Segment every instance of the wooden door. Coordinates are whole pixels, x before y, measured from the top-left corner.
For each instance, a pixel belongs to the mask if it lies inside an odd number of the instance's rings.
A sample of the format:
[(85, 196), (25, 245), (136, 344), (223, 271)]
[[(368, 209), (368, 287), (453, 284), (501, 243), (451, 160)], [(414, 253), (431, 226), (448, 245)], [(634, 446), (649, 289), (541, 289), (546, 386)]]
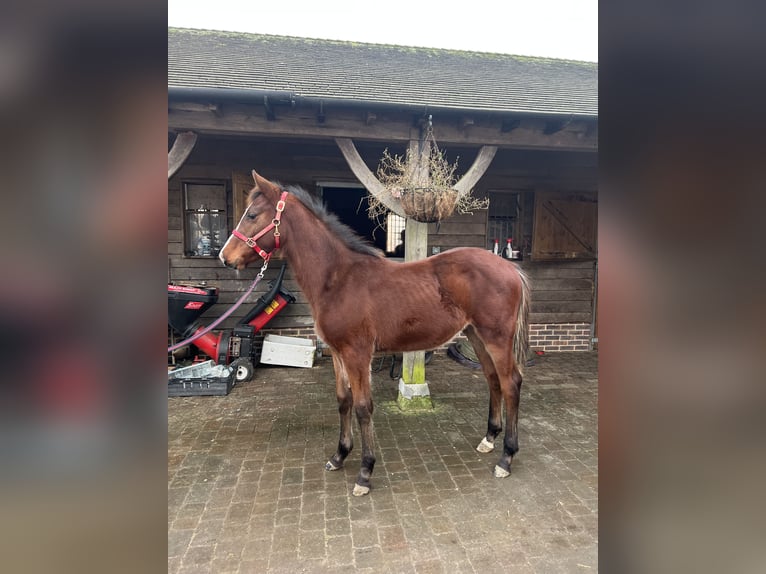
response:
[(251, 190), (254, 186), (254, 182), (252, 176), (246, 172), (232, 172), (232, 206), (233, 210), (232, 219), (232, 228), (236, 228), (248, 204), (247, 199)]
[(534, 225), (532, 247), (532, 260), (593, 259), (597, 257), (597, 201), (595, 193), (572, 192), (535, 192)]

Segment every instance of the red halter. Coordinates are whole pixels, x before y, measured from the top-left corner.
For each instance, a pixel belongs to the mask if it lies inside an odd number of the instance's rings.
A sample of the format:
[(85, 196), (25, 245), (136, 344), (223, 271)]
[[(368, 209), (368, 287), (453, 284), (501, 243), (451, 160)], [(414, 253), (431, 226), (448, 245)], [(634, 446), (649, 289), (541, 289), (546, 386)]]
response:
[(268, 261), (272, 252), (267, 252), (257, 245), (257, 240), (273, 229), (274, 231), (275, 244), (274, 251), (280, 247), (280, 235), (279, 228), (281, 216), (285, 208), (285, 202), (288, 192), (284, 191), (276, 206), (276, 213), (271, 223), (255, 235), (249, 238), (235, 229), (231, 234), (244, 242), (250, 247), (254, 249), (264, 260)]

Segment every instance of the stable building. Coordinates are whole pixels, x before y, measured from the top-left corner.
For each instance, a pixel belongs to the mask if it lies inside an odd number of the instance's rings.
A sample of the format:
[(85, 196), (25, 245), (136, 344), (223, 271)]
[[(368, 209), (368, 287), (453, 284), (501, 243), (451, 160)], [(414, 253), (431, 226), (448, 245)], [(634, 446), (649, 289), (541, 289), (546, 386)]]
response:
[[(394, 213), (374, 220), (367, 216), (368, 194), (362, 181), (375, 172), (384, 152), (403, 156), (410, 142), (421, 140), (427, 125), (449, 161), (457, 161), (458, 178), (480, 167), (483, 173), (473, 186), (473, 196), (490, 198), (489, 209), (454, 215), (428, 227), (428, 256), (458, 246), (503, 249), (509, 237), (532, 284), (531, 348), (546, 351), (591, 350), (597, 342), (597, 226), (598, 68), (594, 63), (497, 54), (237, 33), (169, 28), (168, 35), (168, 147), (182, 134), (190, 133), (182, 163), (168, 180), (168, 281), (218, 287), (220, 299), (206, 314), (217, 318), (249, 286), (258, 268), (237, 273), (221, 265), (217, 253), (241, 217), (252, 182), (252, 168), (270, 180), (299, 185), (319, 196), (340, 219), (392, 257), (399, 256), (397, 248), (407, 221)], [(310, 309), (288, 269), (285, 285), (297, 298), (261, 332), (315, 338)], [(273, 258), (266, 280), (277, 275), (279, 262)], [(237, 312), (222, 325), (230, 328), (239, 318)]]

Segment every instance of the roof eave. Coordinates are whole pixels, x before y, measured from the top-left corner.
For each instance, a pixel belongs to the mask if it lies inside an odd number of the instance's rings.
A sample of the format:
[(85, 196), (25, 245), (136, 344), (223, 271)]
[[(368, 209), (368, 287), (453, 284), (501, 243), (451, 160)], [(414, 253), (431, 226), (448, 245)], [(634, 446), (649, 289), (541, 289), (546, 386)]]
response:
[(316, 103), (335, 103), (355, 107), (372, 107), (388, 109), (407, 109), (424, 113), (428, 111), (437, 111), (454, 112), (458, 111), (473, 112), (484, 112), (516, 116), (537, 117), (551, 117), (587, 120), (598, 120), (598, 114), (549, 111), (539, 111), (504, 109), (485, 107), (478, 107), (474, 108), (434, 104), (422, 104), (404, 103), (326, 96), (306, 96), (287, 91), (255, 89), (168, 86), (168, 98), (174, 100), (188, 100), (236, 101), (242, 103), (263, 103), (264, 97), (278, 101), (288, 101), (296, 105), (301, 102)]

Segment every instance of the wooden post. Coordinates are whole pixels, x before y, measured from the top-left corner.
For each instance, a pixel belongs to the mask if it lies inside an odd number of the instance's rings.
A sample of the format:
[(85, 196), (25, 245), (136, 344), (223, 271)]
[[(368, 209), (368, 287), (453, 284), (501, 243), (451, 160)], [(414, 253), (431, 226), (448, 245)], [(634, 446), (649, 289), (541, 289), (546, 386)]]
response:
[[(426, 257), (428, 230), (428, 224), (419, 222), (409, 218), (407, 218), (405, 228), (405, 262), (421, 260)], [(406, 384), (426, 384), (425, 371), (425, 351), (403, 353), (403, 365), (402, 378)]]
[[(399, 382), (399, 391), (397, 401), (400, 408), (407, 410), (433, 408), (425, 371), (425, 351), (403, 353), (402, 376)], [(407, 217), (405, 228), (405, 262), (420, 260), (426, 257), (428, 231), (428, 224), (419, 222)]]
[[(403, 353), (402, 377), (399, 384), (399, 391), (397, 402), (402, 409), (414, 409), (433, 408), (425, 373), (425, 351)], [(427, 257), (428, 224), (419, 222), (407, 217), (405, 225), (405, 262), (421, 260)], [(422, 139), (418, 141), (410, 141), (410, 156), (419, 158), (414, 168), (416, 173), (416, 177), (425, 184), (430, 178), (427, 162), (430, 154), (431, 146), (431, 141)]]

